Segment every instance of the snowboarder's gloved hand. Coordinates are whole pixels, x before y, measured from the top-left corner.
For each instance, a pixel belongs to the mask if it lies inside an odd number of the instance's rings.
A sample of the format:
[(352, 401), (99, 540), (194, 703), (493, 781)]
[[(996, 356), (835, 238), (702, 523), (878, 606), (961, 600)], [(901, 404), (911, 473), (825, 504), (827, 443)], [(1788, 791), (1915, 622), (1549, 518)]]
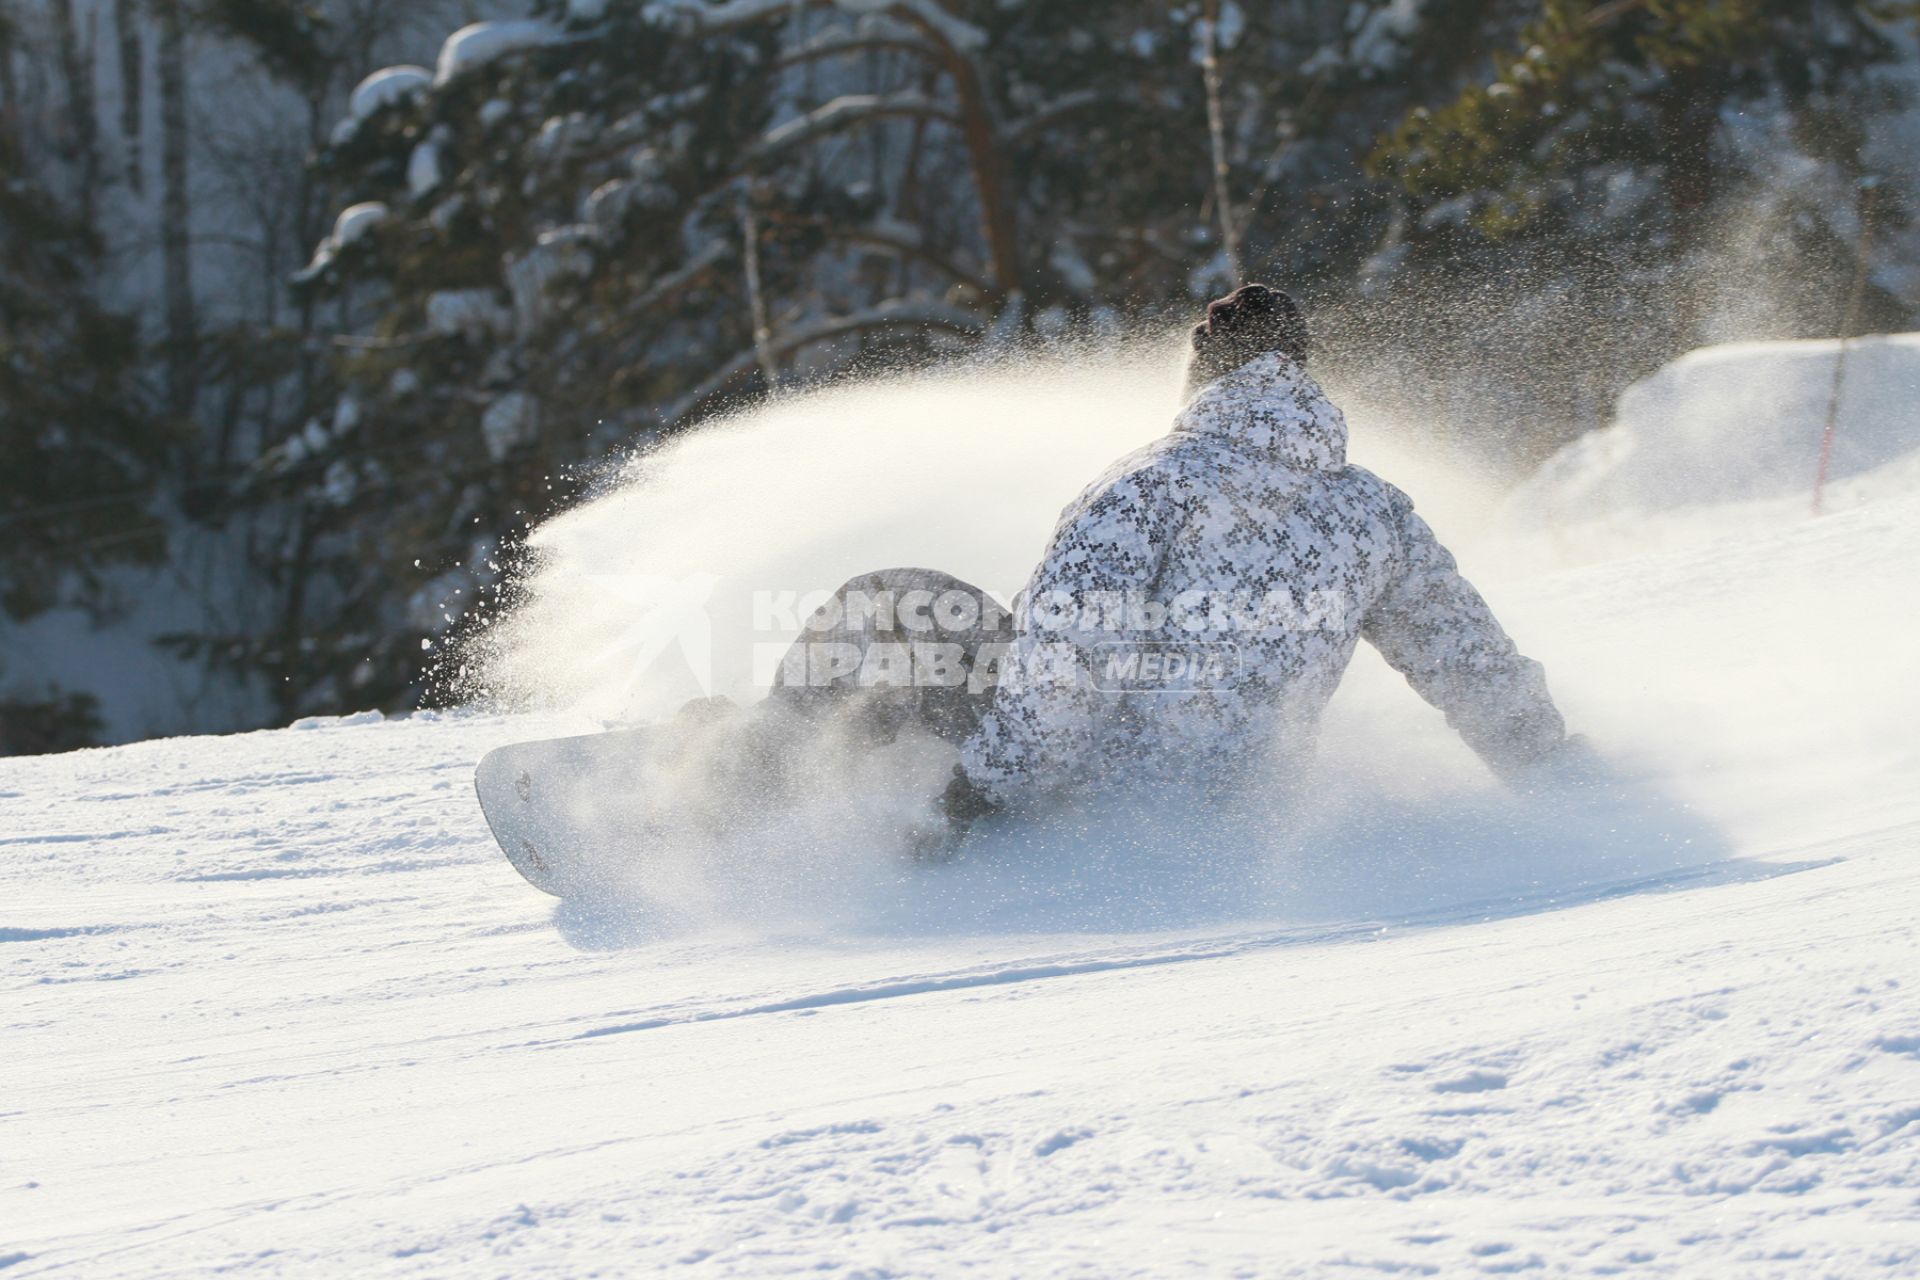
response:
[(920, 834), (914, 842), (913, 855), (922, 861), (942, 861), (950, 857), (978, 819), (999, 811), (1001, 807), (983, 793), (961, 767), (956, 765), (950, 782), (936, 803), (936, 811), (944, 823)]

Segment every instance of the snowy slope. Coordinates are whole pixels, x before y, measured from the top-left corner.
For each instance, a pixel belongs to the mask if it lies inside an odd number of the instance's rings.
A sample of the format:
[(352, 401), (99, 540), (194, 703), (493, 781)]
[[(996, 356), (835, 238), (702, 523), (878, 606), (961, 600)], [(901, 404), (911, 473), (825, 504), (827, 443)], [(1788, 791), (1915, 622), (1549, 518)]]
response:
[[(1329, 717), (1317, 804), (1262, 833), (1211, 833), (1197, 815), (1131, 845), (1116, 832), (1028, 847), (990, 841), (970, 864), (910, 873), (861, 843), (772, 849), (676, 887), (674, 928), (625, 903), (556, 904), (525, 886), (494, 852), (470, 795), (471, 765), (494, 744), (594, 727), (568, 715), (364, 717), (0, 763), (0, 1022), (10, 1069), (0, 1111), (0, 1272), (13, 1276), (592, 1274), (1084, 1275), (1363, 1274), (1910, 1275), (1920, 1271), (1920, 859), (1920, 695), (1911, 584), (1920, 580), (1920, 493), (1909, 488), (1850, 508), (1493, 586), (1497, 606), (1618, 774), (1597, 794), (1506, 797), (1376, 660), (1360, 662)], [(1730, 509), (1693, 509), (1700, 530)]]

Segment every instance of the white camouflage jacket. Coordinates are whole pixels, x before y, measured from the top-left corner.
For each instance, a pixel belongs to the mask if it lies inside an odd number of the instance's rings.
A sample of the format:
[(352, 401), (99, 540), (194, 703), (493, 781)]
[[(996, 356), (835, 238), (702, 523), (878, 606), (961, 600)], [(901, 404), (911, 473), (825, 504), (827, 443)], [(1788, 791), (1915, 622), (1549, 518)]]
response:
[(1507, 777), (1561, 746), (1565, 730), (1537, 663), (1522, 657), (1404, 493), (1345, 459), (1345, 419), (1299, 364), (1269, 353), (1206, 385), (1178, 416), (1171, 434), (1117, 462), (1066, 509), (1016, 610), (1019, 632), (989, 710), (961, 751), (965, 773), (992, 801), (1014, 805), (1060, 789), (1151, 781), (1240, 787), (1283, 776), (1285, 762), (1305, 753), (1359, 639), (1366, 638), (1499, 774)]

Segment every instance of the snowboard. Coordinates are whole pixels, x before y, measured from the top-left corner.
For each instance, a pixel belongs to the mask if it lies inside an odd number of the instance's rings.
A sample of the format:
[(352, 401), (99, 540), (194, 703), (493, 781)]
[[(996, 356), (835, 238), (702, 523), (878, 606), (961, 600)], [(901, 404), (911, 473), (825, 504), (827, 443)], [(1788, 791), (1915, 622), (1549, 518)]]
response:
[(620, 890), (646, 878), (650, 853), (700, 840), (760, 841), (771, 826), (776, 843), (789, 807), (824, 804), (852, 806), (836, 823), (852, 836), (905, 848), (933, 815), (932, 801), (950, 775), (958, 748), (937, 737), (909, 727), (880, 743), (860, 743), (776, 706), (763, 706), (756, 714), (674, 721), (644, 727), (522, 743), (498, 748), (482, 758), (475, 772), (476, 794), (490, 830), (513, 867), (534, 887), (561, 899)]
[(878, 570), (849, 580), (812, 615), (779, 666), (767, 698), (746, 709), (722, 697), (691, 700), (674, 718), (656, 725), (510, 745), (486, 754), (475, 772), (476, 793), (489, 827), (513, 866), (536, 888), (562, 898), (646, 874), (649, 849), (711, 840), (759, 846), (781, 841), (781, 820), (824, 804), (845, 806), (847, 835), (886, 847), (915, 845), (936, 818), (932, 801), (946, 787), (961, 744), (977, 728), (989, 697), (971, 682), (897, 684), (865, 681), (863, 671), (838, 670), (821, 679), (811, 646), (824, 643), (864, 652), (870, 644), (898, 642), (894, 603), (971, 596), (980, 607), (939, 631), (939, 641), (962, 646), (967, 677), (986, 659), (980, 656), (1012, 635), (1008, 612), (991, 594), (938, 571), (907, 567)]
[(619, 846), (645, 833), (636, 826), (629, 801), (634, 782), (644, 774), (649, 753), (659, 747), (659, 728), (648, 727), (513, 744), (496, 749), (481, 758), (475, 773), (475, 790), (488, 827), (513, 867), (535, 888), (561, 898), (587, 887), (619, 852)]

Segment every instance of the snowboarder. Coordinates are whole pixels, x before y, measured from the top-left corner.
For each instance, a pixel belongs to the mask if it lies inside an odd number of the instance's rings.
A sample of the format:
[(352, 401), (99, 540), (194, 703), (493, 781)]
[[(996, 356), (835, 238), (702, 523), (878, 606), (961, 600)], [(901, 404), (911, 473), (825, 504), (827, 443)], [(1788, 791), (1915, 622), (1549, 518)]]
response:
[(1504, 779), (1516, 780), (1550, 759), (1577, 760), (1537, 663), (1521, 656), (1403, 492), (1345, 459), (1346, 422), (1307, 372), (1308, 331), (1293, 301), (1277, 290), (1251, 284), (1213, 303), (1193, 333), (1189, 399), (1167, 436), (1117, 462), (1064, 511), (1039, 566), (1009, 613), (988, 593), (934, 569), (890, 568), (852, 578), (806, 619), (765, 700), (748, 710), (721, 699), (695, 700), (665, 734), (651, 728), (500, 748), (482, 761), (475, 781), (490, 824), (513, 863), (536, 887), (563, 895), (597, 883), (604, 832), (627, 830), (601, 811), (623, 792), (599, 780), (636, 777), (679, 798), (681, 823), (726, 828), (747, 795), (760, 807), (833, 785), (834, 768), (893, 762), (909, 806), (938, 787), (944, 760), (896, 747), (915, 735), (943, 740), (960, 758), (913, 852), (944, 858), (982, 816), (1039, 808), (1051, 797), (1158, 789), (1205, 803), (1273, 790), (1313, 746), (1318, 722), (1361, 638), (1368, 640)]
[[(1190, 397), (1168, 435), (1117, 462), (1064, 511), (1042, 560), (1015, 606), (1015, 636), (995, 690), (938, 805), (947, 827), (929, 842), (930, 853), (952, 847), (981, 816), (1077, 789), (1155, 784), (1231, 791), (1272, 777), (1312, 746), (1318, 720), (1362, 637), (1375, 647), (1499, 775), (1509, 780), (1561, 751), (1569, 739), (1538, 664), (1522, 656), (1403, 492), (1345, 458), (1347, 425), (1307, 370), (1308, 329), (1291, 297), (1252, 283), (1212, 303), (1191, 335)], [(1178, 672), (1157, 687), (1141, 673)]]

